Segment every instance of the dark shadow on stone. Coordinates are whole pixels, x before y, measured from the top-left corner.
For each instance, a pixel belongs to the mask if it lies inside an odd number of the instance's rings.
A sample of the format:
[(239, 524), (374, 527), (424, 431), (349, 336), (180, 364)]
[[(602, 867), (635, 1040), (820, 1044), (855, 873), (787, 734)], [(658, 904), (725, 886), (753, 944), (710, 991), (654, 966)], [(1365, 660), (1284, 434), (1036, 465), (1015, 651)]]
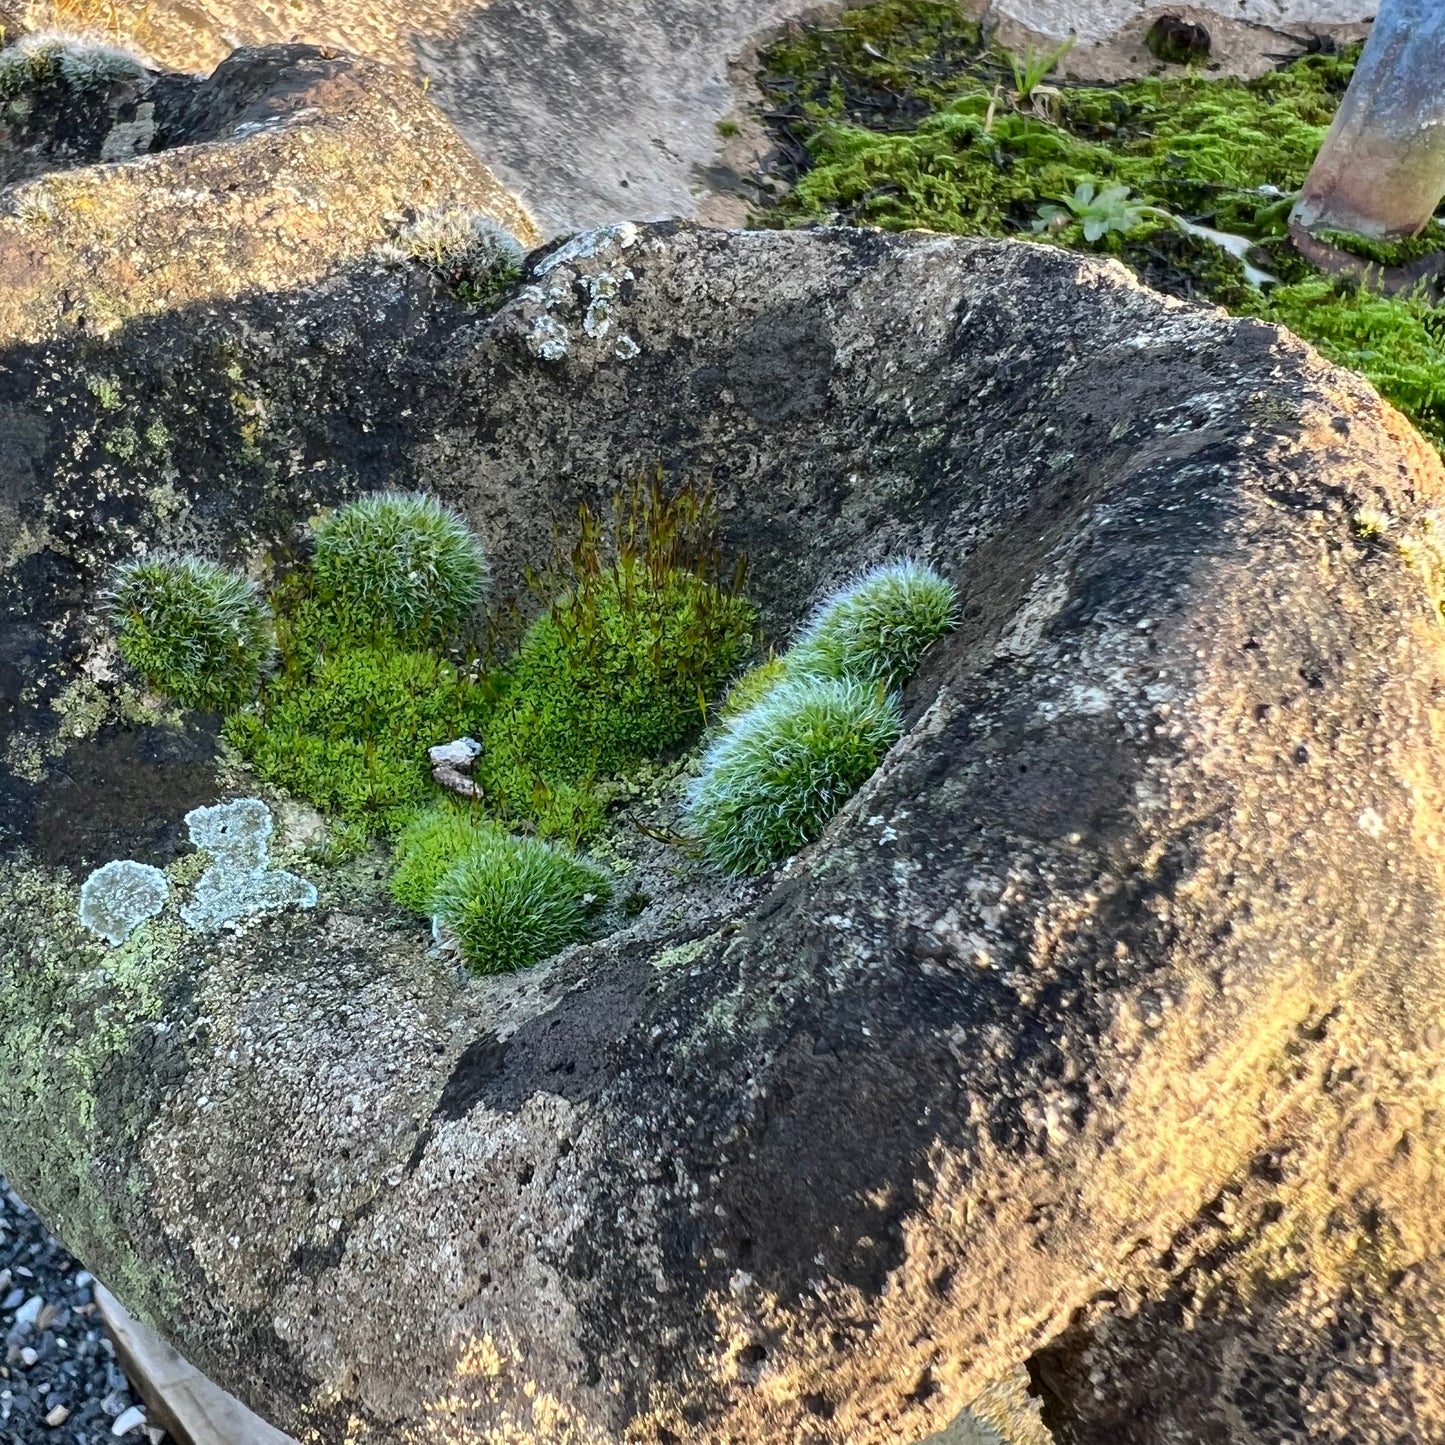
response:
[(30, 826), (25, 831), (35, 858), (85, 872), (118, 857), (163, 866), (190, 849), (182, 816), (191, 808), (216, 801), (215, 763), (218, 720), (190, 715), (182, 727), (133, 727), (113, 724), (47, 764), (47, 777), (33, 789)]

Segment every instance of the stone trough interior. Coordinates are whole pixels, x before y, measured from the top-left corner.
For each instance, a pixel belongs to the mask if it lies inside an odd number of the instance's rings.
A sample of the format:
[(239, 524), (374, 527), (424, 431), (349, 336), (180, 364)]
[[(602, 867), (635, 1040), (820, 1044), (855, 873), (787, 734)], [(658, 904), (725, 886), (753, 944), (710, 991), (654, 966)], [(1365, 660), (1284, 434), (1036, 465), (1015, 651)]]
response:
[[(0, 1164), (68, 1244), (197, 1364), (279, 1426), (321, 1441), (919, 1441), (1027, 1360), (1069, 1439), (1170, 1439), (1182, 1412), (1244, 1415), (1231, 1440), (1272, 1439), (1265, 1401), (1314, 1399), (1301, 1321), (1348, 1298), (1359, 1350), (1389, 1346), (1397, 1371), (1330, 1408), (1348, 1440), (1356, 1409), (1426, 1416), (1437, 1315), (1438, 1181), (1396, 1144), (1437, 1129), (1440, 1001), (1438, 787), (1428, 761), (1438, 718), (1439, 609), (1430, 589), (1439, 460), (1368, 390), (1277, 329), (1163, 301), (1116, 268), (1034, 245), (853, 232), (737, 233), (666, 224), (608, 227), (539, 253), (495, 316), (468, 314), (421, 271), (347, 260), (319, 282), (210, 300), (11, 344), (0, 357), (0, 556), (5, 945), (0, 981)], [(905, 690), (905, 736), (815, 845), (759, 881), (726, 882), (620, 819), (613, 846), (649, 888), (639, 914), (609, 935), (508, 979), (469, 979), (384, 901), (379, 858), (331, 868), (282, 831), (283, 856), (318, 888), (318, 905), (210, 933), (165, 916), (113, 953), (77, 921), (83, 873), (112, 856), (175, 863), (189, 808), (257, 792), (217, 745), (215, 719), (146, 722), (108, 650), (101, 594), (112, 566), (143, 547), (186, 546), (263, 573), (297, 554), (309, 516), (379, 485), (427, 489), (462, 510), (489, 547), (496, 598), (512, 597), (577, 509), (660, 469), (665, 485), (708, 484), (769, 638), (784, 640), (823, 592), (873, 562), (913, 555), (959, 583), (964, 614)], [(1131, 1358), (1104, 1321), (1129, 1297), (1167, 1301), (1185, 1274), (1216, 1328), (1198, 1334), (1161, 1309), (1147, 1347), (1201, 1383), (1175, 1397), (1130, 1394)], [(1374, 547), (1357, 519), (1381, 513), (1415, 551)], [(1243, 1407), (1228, 1366), (1242, 1339), (1255, 1364)], [(1263, 1300), (1250, 1284), (1280, 1251), (1294, 1263)], [(1106, 1411), (1085, 1362), (1108, 1357)]]

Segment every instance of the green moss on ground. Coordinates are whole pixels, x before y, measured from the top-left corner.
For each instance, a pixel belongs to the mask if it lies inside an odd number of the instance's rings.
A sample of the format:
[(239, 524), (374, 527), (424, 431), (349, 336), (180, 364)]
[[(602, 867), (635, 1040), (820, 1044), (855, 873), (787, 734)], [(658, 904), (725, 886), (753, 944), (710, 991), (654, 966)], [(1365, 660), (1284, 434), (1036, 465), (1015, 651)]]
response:
[(508, 825), (578, 842), (600, 832), (613, 778), (685, 744), (701, 731), (709, 705), (752, 646), (755, 611), (740, 591), (741, 578), (718, 580), (709, 502), (687, 491), (666, 500), (654, 489), (638, 487), (620, 497), (611, 538), (604, 539), (601, 520), (583, 509), (580, 540), (533, 581), (551, 605), (527, 627), (517, 651), (504, 666), (488, 672), (461, 635), (403, 642), (381, 625), (337, 625), (338, 614), (306, 573), (295, 575), (273, 597), (280, 662), (255, 701), (227, 717), (224, 736), (264, 780), (309, 801), (357, 836), (394, 835), (423, 807), (444, 796), (430, 775), (428, 748), (468, 734), (484, 741), (476, 772), (487, 814)]
[[(1027, 101), (1015, 95), (1013, 66), (1007, 54), (988, 48), (955, 6), (933, 0), (885, 0), (847, 13), (831, 26), (793, 30), (764, 53), (760, 84), (792, 189), (755, 218), (758, 224), (790, 226), (834, 222), (994, 236), (1039, 235), (1040, 210), (1074, 195), (1079, 184), (1127, 188), (1130, 224), (1087, 242), (1077, 218), (1044, 236), (1072, 249), (1117, 256), (1158, 289), (1286, 325), (1338, 362), (1361, 372), (1438, 444), (1445, 444), (1445, 315), (1426, 289), (1398, 297), (1324, 274), (1295, 252), (1285, 236), (1291, 194), (1301, 185), (1352, 73), (1357, 52), (1309, 55), (1251, 82), (1185, 72), (1107, 87), (1064, 84), (1055, 75)], [(1385, 246), (1337, 236), (1331, 240), (1368, 262), (1397, 267), (1445, 247), (1445, 229), (1437, 223), (1411, 242)], [(1204, 239), (1181, 233), (1169, 216), (1243, 236), (1258, 245), (1257, 262), (1283, 284), (1260, 289), (1249, 283), (1243, 262)]]

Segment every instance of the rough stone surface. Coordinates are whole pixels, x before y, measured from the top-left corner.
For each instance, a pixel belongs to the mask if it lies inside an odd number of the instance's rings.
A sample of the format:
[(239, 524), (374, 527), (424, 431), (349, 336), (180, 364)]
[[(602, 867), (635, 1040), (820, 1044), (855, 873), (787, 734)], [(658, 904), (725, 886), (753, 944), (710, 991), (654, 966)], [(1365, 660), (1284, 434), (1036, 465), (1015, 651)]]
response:
[(367, 252), (417, 208), (452, 202), (476, 208), (531, 243), (538, 239), (527, 214), (472, 155), (409, 78), (373, 62), (328, 56), (309, 46), (236, 52), (202, 85), (179, 80), (158, 90), (152, 153), (135, 164), (54, 170), (0, 192), (0, 337), (34, 341), (64, 330), (111, 331), (130, 317), (251, 292), (305, 285)]
[[(718, 134), (718, 123), (741, 117), (748, 104), (756, 43), (791, 22), (846, 8), (808, 0), (534, 0), (434, 0), (424, 8), (391, 0), (261, 0), (122, 0), (108, 14), (125, 32), (170, 66), (185, 68), (218, 63), (234, 45), (306, 41), (377, 58), (413, 73), (451, 118), (468, 145), (528, 207), (548, 236), (627, 219), (693, 217), (716, 224), (741, 224), (756, 196), (752, 180), (768, 141), (748, 123), (730, 140)], [(1143, 40), (1155, 16), (1197, 10), (1212, 28), (1216, 69), (1253, 75), (1300, 51), (1314, 32), (1352, 39), (1377, 8), (1374, 0), (1211, 0), (1186, 8), (1129, 0), (962, 0), (1003, 43), (1019, 49), (1078, 38), (1067, 69), (1082, 78), (1115, 78), (1156, 68)], [(22, 19), (40, 9), (21, 0), (0, 0)]]
[[(123, 64), (101, 82), (77, 83), (74, 77), (53, 66), (47, 67), (43, 80), (0, 104), (0, 186), (53, 170), (98, 162), (123, 160), (148, 149), (155, 137), (157, 104), (176, 89), (156, 83), (137, 61), (128, 75)], [(30, 38), (43, 51), (43, 36)]]
[[(421, 274), (356, 265), (317, 287), (225, 298), (0, 355), (0, 482), (5, 871), (0, 901), (0, 1164), (118, 1294), (155, 1318), (189, 1357), (284, 1428), (323, 1442), (794, 1440), (872, 1445), (922, 1439), (1012, 1367), (1028, 1360), (1066, 1437), (1166, 1445), (1206, 1418), (1216, 1440), (1396, 1442), (1441, 1412), (1439, 1100), (1445, 1082), (1438, 745), (1445, 694), (1439, 459), (1372, 392), (1275, 328), (1165, 302), (1110, 265), (1027, 244), (837, 232), (767, 234), (621, 225), (551, 253), (495, 318), (471, 318)], [(486, 539), (504, 598), (577, 508), (660, 466), (669, 480), (710, 481), (774, 637), (856, 569), (907, 551), (959, 581), (966, 617), (908, 688), (906, 736), (819, 843), (764, 880), (665, 899), (622, 932), (508, 980), (465, 981), (351, 872), (318, 878), (319, 907), (256, 920), (242, 938), (190, 934), (167, 912), (109, 956), (74, 918), (85, 848), (142, 858), (157, 824), (140, 804), (95, 822), (63, 777), (71, 751), (113, 756), (123, 796), (142, 756), (228, 798), (246, 788), (109, 668), (98, 596), (109, 566), (141, 545), (188, 544), (244, 565), (289, 554), (312, 510), (379, 483), (428, 486), (464, 510)], [(104, 443), (137, 409), (165, 425), (166, 448), (123, 456)], [(58, 792), (77, 808), (74, 831), (37, 843)], [(110, 409), (86, 378), (124, 378)]]
[[(1069, 0), (988, 0), (984, 10), (985, 23), (1018, 25), (1038, 35), (1063, 40), (1072, 35), (1084, 45), (1103, 41), (1142, 22), (1147, 26), (1157, 15), (1181, 9), (1155, 0), (1089, 0), (1082, 4)], [(1266, 27), (1280, 36), (1333, 27), (1356, 25), (1373, 20), (1380, 0), (1194, 0), (1186, 7), (1201, 14)]]

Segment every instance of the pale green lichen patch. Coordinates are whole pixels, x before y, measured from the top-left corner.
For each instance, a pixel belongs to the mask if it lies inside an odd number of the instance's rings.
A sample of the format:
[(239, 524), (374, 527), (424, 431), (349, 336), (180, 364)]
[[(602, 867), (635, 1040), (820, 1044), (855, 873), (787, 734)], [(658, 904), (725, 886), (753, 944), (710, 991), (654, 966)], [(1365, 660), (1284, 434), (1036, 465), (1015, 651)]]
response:
[(141, 923), (161, 912), (170, 896), (170, 882), (159, 868), (129, 860), (115, 860), (92, 872), (81, 888), (79, 915), (86, 927), (112, 945), (123, 944)]
[(181, 917), (194, 928), (211, 931), (249, 916), (293, 907), (312, 908), (318, 899), (315, 886), (297, 874), (272, 866), (269, 856), (269, 839), (275, 827), (270, 810), (261, 800), (249, 798), (192, 810), (185, 816), (191, 840), (210, 855), (210, 865), (198, 881), (193, 899), (181, 908)]
[[(176, 1283), (160, 1268), (137, 1257), (111, 1187), (126, 1170), (120, 1160), (144, 1122), (116, 1106), (117, 1070), (126, 1071), (143, 1032), (153, 1034), (182, 973), (196, 965), (187, 945), (196, 937), (167, 910), (139, 925), (125, 943), (110, 951), (80, 922), (74, 887), (63, 871), (44, 869), (16, 857), (0, 863), (0, 1154), (56, 1231), (140, 1310), (162, 1311), (180, 1298)], [(124, 1121), (123, 1136), (107, 1139), (102, 1158), (100, 1116)]]
[(119, 723), (131, 726), (156, 726), (167, 723), (178, 727), (182, 721), (181, 710), (125, 680), (115, 680), (86, 670), (59, 691), (52, 706), (60, 722), (50, 749), (52, 755), (59, 755), (68, 744), (93, 737), (107, 724)]
[(662, 950), (653, 959), (653, 966), (659, 970), (666, 970), (687, 965), (694, 962), (704, 954), (716, 935), (709, 936), (697, 939)]

